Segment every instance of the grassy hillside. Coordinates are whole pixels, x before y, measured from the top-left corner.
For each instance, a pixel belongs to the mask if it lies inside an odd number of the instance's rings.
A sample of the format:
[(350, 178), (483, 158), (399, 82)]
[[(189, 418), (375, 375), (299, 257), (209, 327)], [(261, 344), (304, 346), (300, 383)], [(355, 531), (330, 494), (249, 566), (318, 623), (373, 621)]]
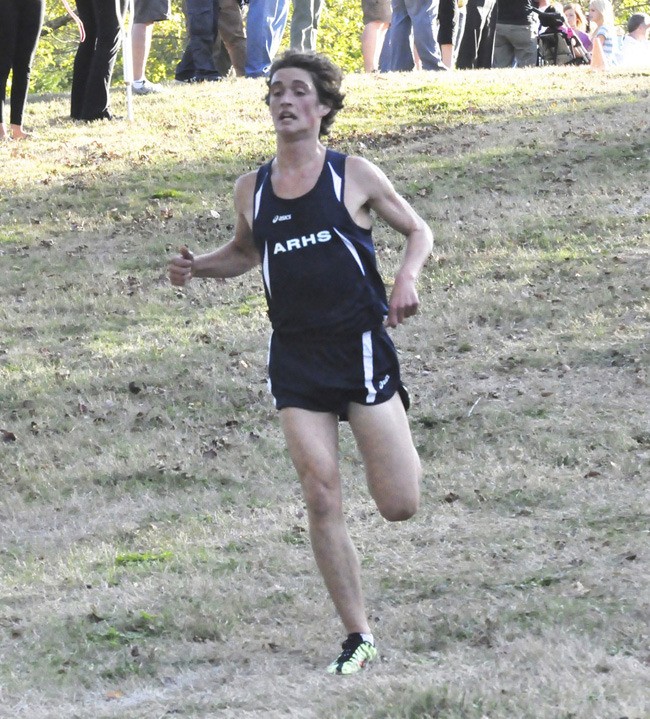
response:
[[(644, 719), (650, 715), (649, 418), (648, 368), (650, 195), (649, 75), (548, 69), (348, 77), (346, 104), (329, 144), (377, 162), (430, 223), (436, 236), (435, 254), (421, 277), (422, 313), (393, 334), (414, 401), (409, 417), (425, 469), (422, 511), (408, 524), (388, 525), (370, 502), (349, 430), (342, 427), (342, 461), (350, 531), (361, 555), (368, 606), (382, 659), (364, 675), (342, 680), (323, 673), (344, 638), (311, 557), (304, 508), (264, 380), (268, 329), (259, 273), (224, 282), (196, 281), (184, 292), (166, 282), (166, 259), (184, 242), (197, 252), (214, 247), (232, 235), (232, 182), (272, 154), (274, 142), (260, 81), (228, 81), (212, 86), (169, 86), (165, 97), (135, 97), (135, 122), (71, 123), (67, 97), (31, 97), (25, 121), (38, 137), (0, 148), (0, 717), (150, 719), (164, 717), (371, 719)], [(381, 270), (389, 283), (402, 249), (399, 238), (380, 223), (375, 233)], [(122, 91), (114, 90), (116, 111), (124, 113)]]

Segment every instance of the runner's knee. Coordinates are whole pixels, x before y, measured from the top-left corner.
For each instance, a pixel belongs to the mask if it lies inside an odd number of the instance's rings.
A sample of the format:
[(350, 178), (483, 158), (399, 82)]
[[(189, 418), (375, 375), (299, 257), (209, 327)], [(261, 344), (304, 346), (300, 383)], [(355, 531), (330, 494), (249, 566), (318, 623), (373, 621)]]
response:
[(301, 481), (304, 499), (310, 516), (315, 519), (323, 518), (342, 513), (342, 502), (339, 479), (336, 470), (328, 472), (321, 466), (318, 470), (301, 472)]
[(414, 467), (412, 472), (405, 475), (388, 477), (384, 476), (380, 482), (369, 482), (372, 496), (381, 515), (387, 520), (392, 522), (405, 521), (413, 517), (419, 509), (420, 493), (421, 470), (419, 460)]
[(398, 502), (394, 502), (382, 504), (377, 504), (379, 511), (383, 518), (391, 522), (405, 521), (411, 519), (416, 513), (419, 507), (419, 497), (403, 498)]

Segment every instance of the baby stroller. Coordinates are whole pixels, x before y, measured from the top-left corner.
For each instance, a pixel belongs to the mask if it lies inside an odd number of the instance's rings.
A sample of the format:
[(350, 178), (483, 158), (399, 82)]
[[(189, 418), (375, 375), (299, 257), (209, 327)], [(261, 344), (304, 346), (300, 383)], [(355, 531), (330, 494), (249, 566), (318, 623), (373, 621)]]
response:
[(554, 10), (541, 11), (533, 8), (533, 10), (538, 16), (542, 29), (538, 36), (538, 65), (580, 65), (589, 64), (592, 59), (579, 38), (568, 25), (563, 15)]

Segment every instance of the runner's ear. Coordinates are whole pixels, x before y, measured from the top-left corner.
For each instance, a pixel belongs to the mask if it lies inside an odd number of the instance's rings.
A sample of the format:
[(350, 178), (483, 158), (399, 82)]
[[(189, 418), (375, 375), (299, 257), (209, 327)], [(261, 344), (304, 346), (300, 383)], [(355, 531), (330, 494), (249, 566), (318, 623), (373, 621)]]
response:
[(329, 105), (323, 103), (319, 103), (319, 113), (321, 118), (325, 117), (332, 111), (332, 107)]

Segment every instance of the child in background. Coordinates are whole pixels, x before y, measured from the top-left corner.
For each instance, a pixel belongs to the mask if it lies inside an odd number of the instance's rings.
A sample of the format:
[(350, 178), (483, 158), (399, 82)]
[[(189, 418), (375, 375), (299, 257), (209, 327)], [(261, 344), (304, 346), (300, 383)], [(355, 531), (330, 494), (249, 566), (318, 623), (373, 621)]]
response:
[[(616, 58), (618, 51), (618, 39), (615, 26), (614, 13), (612, 3), (608, 0), (591, 0), (589, 7), (589, 15), (590, 19), (596, 26), (596, 31), (593, 37), (593, 43), (600, 42), (606, 67), (610, 67), (616, 64)], [(595, 53), (592, 53), (592, 63), (594, 65)]]
[(587, 19), (581, 6), (577, 3), (568, 3), (563, 6), (563, 13), (568, 25), (574, 32), (580, 40), (585, 50), (590, 52), (593, 45), (592, 41), (587, 31)]

